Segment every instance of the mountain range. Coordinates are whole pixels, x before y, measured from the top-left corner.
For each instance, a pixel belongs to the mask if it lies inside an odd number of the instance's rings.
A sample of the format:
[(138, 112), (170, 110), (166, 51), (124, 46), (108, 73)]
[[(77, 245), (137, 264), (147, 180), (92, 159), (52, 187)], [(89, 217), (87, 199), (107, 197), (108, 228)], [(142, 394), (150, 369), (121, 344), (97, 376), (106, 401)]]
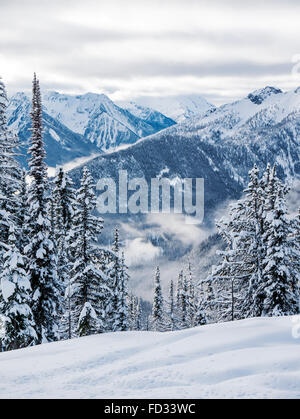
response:
[[(205, 215), (203, 227), (184, 232), (186, 240), (182, 241), (182, 219), (175, 220), (174, 216), (162, 221), (146, 215), (104, 215), (106, 228), (102, 232), (102, 241), (110, 243), (111, 233), (116, 224), (121, 228), (121, 237), (127, 238), (126, 255), (132, 253), (136, 267), (130, 267), (134, 286), (144, 290), (148, 277), (152, 274), (153, 264), (162, 264), (167, 260), (168, 271), (176, 272), (188, 260), (207, 260), (195, 274), (203, 278), (215, 261), (215, 248), (221, 248), (222, 243), (214, 236), (195, 246), (194, 237), (203, 234), (206, 238), (213, 232), (215, 218), (224, 213), (228, 201), (238, 199), (248, 180), (248, 172), (256, 163), (262, 171), (268, 163), (276, 163), (279, 176), (291, 184), (300, 177), (300, 88), (285, 93), (277, 88), (268, 86), (250, 93), (244, 98), (216, 108), (204, 101), (187, 98), (173, 98), (173, 106), (171, 99), (128, 102), (115, 104), (106, 95), (89, 94), (74, 96), (51, 92), (43, 95), (44, 117), (44, 136), (47, 154), (47, 165), (55, 167), (83, 156), (96, 182), (100, 177), (111, 177), (117, 180), (119, 169), (126, 169), (130, 178), (145, 178), (148, 182), (155, 177), (166, 177), (172, 182), (179, 178), (205, 178)], [(30, 134), (30, 99), (23, 93), (19, 93), (11, 98), (9, 106), (9, 124), (19, 135), (25, 152)], [(69, 172), (78, 187), (82, 171), (82, 164)], [(143, 253), (143, 260), (136, 260), (137, 248), (139, 254)], [(186, 238), (191, 235), (191, 244)], [(95, 159), (86, 157), (96, 155)], [(169, 107), (162, 108), (167, 102)], [(195, 104), (193, 109), (190, 99)]]
[[(247, 183), (248, 173), (255, 163), (263, 170), (268, 163), (276, 163), (279, 176), (291, 181), (300, 175), (300, 88), (285, 93), (275, 87), (267, 87), (251, 93), (245, 98), (218, 108), (210, 108), (202, 117), (193, 117), (147, 137), (127, 149), (97, 157), (86, 163), (96, 180), (100, 177), (117, 177), (119, 169), (126, 169), (131, 177), (143, 177), (148, 181), (155, 176), (164, 176), (170, 179), (181, 178), (205, 178), (205, 207), (207, 220), (214, 209), (225, 200), (237, 198)], [(77, 168), (71, 172), (74, 179), (79, 180), (81, 169)]]
[(216, 107), (208, 102), (201, 96), (193, 94), (192, 95), (169, 96), (165, 97), (149, 96), (136, 98), (134, 102), (119, 102), (119, 105), (129, 110), (130, 112), (137, 107), (146, 107), (158, 110), (160, 112), (178, 123), (182, 122), (192, 117), (196, 117), (201, 118), (209, 109), (213, 109)]
[[(63, 94), (56, 92), (47, 92), (42, 96), (43, 110), (44, 138), (47, 155), (46, 163), (50, 166), (60, 165), (77, 158), (88, 156), (95, 153), (103, 153), (124, 145), (132, 144), (141, 138), (150, 135), (175, 124), (173, 120), (155, 110), (137, 105), (131, 112), (118, 106), (105, 95), (90, 93), (75, 96)], [(8, 109), (8, 124), (19, 136), (22, 146), (22, 163), (26, 166), (26, 151), (31, 133), (31, 120), (30, 115), (31, 105), (30, 98), (24, 93), (20, 92), (10, 98)]]

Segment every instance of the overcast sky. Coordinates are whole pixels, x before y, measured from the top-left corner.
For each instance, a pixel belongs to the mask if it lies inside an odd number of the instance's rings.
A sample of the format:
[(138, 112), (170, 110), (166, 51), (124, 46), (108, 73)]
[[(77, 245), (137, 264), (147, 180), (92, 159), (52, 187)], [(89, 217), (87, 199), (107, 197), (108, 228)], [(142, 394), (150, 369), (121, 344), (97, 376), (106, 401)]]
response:
[(0, 0), (0, 72), (10, 93), (31, 88), (32, 72), (37, 71), (43, 89), (57, 90), (61, 92), (80, 93), (89, 91), (105, 93), (115, 101), (148, 95), (201, 94), (213, 103), (218, 104), (240, 97), (255, 89), (268, 85), (274, 85), (286, 90), (300, 86), (300, 66), (298, 72), (292, 60), (300, 62), (300, 0), (96, 0)]

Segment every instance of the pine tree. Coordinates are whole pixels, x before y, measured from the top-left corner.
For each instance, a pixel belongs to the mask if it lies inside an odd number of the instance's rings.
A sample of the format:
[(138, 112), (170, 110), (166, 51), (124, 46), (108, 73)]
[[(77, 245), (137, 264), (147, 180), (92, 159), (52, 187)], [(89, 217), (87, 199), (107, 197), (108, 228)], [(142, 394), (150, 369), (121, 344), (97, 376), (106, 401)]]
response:
[(20, 187), (19, 191), (18, 200), (19, 206), (18, 229), (20, 233), (18, 240), (19, 245), (19, 249), (23, 252), (28, 243), (29, 243), (28, 238), (28, 228), (27, 230), (29, 217), (28, 198), (28, 189), (26, 179), (27, 173), (25, 169), (23, 169), (21, 175)]
[(141, 301), (139, 297), (137, 300), (136, 317), (136, 330), (139, 331), (143, 330), (142, 310), (141, 305)]
[[(125, 259), (124, 254), (122, 251), (121, 264), (120, 276), (119, 293), (119, 310), (118, 308), (119, 317), (118, 322), (119, 326), (119, 330), (124, 331), (128, 330), (128, 303), (127, 305), (128, 297), (128, 285), (129, 277), (127, 271), (128, 268), (125, 264)], [(138, 300), (137, 309), (137, 330), (139, 330), (139, 324), (141, 320), (140, 317), (141, 313), (140, 310), (140, 300)]]
[(3, 269), (0, 275), (1, 283), (1, 288), (3, 297), (1, 305), (1, 311), (5, 319), (5, 333), (2, 342), (2, 349), (9, 350), (23, 348), (34, 343), (37, 339), (32, 312), (30, 308), (30, 302), (31, 290), (29, 280), (25, 270), (25, 264), (23, 256), (21, 255), (17, 246), (17, 240), (14, 227), (12, 224), (9, 231), (9, 237), (3, 259), (4, 259)]
[(172, 331), (176, 330), (176, 311), (175, 304), (174, 289), (174, 285), (173, 280), (171, 280), (169, 290), (168, 310), (169, 324), (169, 325), (168, 329)]
[(181, 320), (182, 318), (182, 302), (183, 282), (183, 271), (180, 271), (179, 276), (178, 274), (176, 293), (176, 297), (175, 312), (175, 316), (177, 327), (178, 329), (182, 328)]
[(207, 324), (207, 320), (205, 312), (204, 305), (200, 298), (199, 298), (196, 311), (195, 314), (194, 322), (194, 326), (199, 326)]
[(262, 262), (263, 270), (263, 281), (259, 284), (258, 293), (264, 296), (262, 315), (269, 316), (277, 316), (299, 314), (299, 287), (300, 273), (293, 263), (294, 247), (294, 243), (290, 238), (293, 234), (293, 229), (292, 222), (287, 218), (286, 197), (288, 190), (280, 181), (276, 175), (276, 168), (274, 167), (271, 174), (266, 192), (266, 202), (264, 215), (265, 223), (267, 227), (263, 236), (263, 240), (266, 250), (264, 258)]
[(61, 320), (60, 335), (65, 339), (70, 339), (73, 335), (72, 312), (72, 293), (70, 273), (71, 267), (74, 260), (74, 256), (71, 251), (70, 240), (72, 232), (73, 218), (75, 214), (76, 197), (72, 181), (62, 168), (59, 168), (58, 172), (54, 180), (53, 199), (53, 231), (54, 237), (56, 242), (58, 257), (58, 272), (59, 280), (62, 285), (63, 291), (63, 314)]
[(193, 281), (193, 276), (192, 271), (191, 264), (189, 261), (188, 266), (188, 279), (187, 277), (188, 285), (188, 311), (187, 315), (188, 327), (193, 327), (194, 325), (194, 318), (196, 313), (195, 296), (195, 289)]
[(112, 325), (111, 327), (112, 331), (124, 331), (128, 330), (128, 316), (127, 297), (128, 291), (127, 287), (128, 279), (127, 268), (125, 264), (124, 254), (120, 257), (119, 231), (116, 227), (113, 247), (114, 259), (111, 268), (109, 272), (109, 277), (111, 278), (112, 300), (112, 308), (111, 317)]
[(137, 320), (138, 311), (137, 310), (137, 297), (131, 293), (128, 297), (129, 317), (129, 330), (134, 331), (132, 330), (136, 330)]
[(225, 320), (264, 315), (276, 315), (295, 314), (299, 312), (299, 268), (297, 268), (297, 253), (295, 241), (291, 238), (295, 236), (295, 224), (288, 219), (285, 201), (287, 189), (276, 176), (276, 167), (268, 166), (261, 180), (256, 166), (250, 173), (250, 182), (243, 198), (231, 208), (229, 220), (221, 220), (218, 225), (220, 233), (229, 246), (226, 251), (222, 252), (223, 260), (214, 270), (210, 280), (217, 285), (217, 296), (216, 305), (221, 308), (219, 319)]
[(183, 274), (183, 272), (181, 272), (182, 278), (182, 285), (183, 283), (182, 289), (180, 303), (180, 308), (181, 316), (180, 320), (181, 328), (188, 328), (189, 326), (189, 286), (187, 278)]
[(9, 235), (9, 230), (12, 222), (16, 226), (19, 217), (20, 205), (18, 197), (21, 179), (21, 170), (16, 158), (18, 147), (18, 138), (8, 129), (6, 113), (8, 101), (4, 84), (0, 78), (0, 267), (1, 265), (1, 258), (5, 249), (2, 244), (7, 243)]
[(231, 320), (260, 315), (261, 311), (261, 297), (256, 291), (261, 280), (261, 258), (263, 250), (261, 238), (264, 226), (262, 220), (263, 204), (264, 200), (263, 195), (263, 189), (259, 180), (259, 171), (255, 165), (249, 173), (250, 181), (245, 192), (245, 196), (235, 204), (231, 206), (229, 218), (220, 220), (217, 225), (219, 232), (227, 244), (227, 249), (221, 253), (223, 260), (218, 266), (214, 268), (210, 283), (214, 283), (217, 291), (216, 305), (219, 309), (218, 320)]
[(164, 317), (164, 308), (163, 306), (164, 304), (162, 292), (160, 281), (160, 271), (159, 267), (157, 267), (155, 275), (154, 288), (154, 295), (152, 309), (152, 329), (155, 331), (163, 331), (165, 330)]
[(28, 212), (31, 218), (27, 220), (28, 238), (28, 243), (25, 249), (28, 262), (28, 269), (33, 296), (32, 297), (32, 309), (36, 326), (37, 338), (37, 343), (53, 341), (58, 339), (58, 315), (60, 308), (60, 297), (61, 289), (57, 275), (57, 261), (55, 247), (51, 237), (51, 226), (47, 210), (48, 189), (47, 168), (44, 161), (46, 156), (44, 148), (42, 129), (42, 109), (40, 87), (36, 75), (34, 75), (33, 86), (32, 113), (31, 111), (32, 123), (32, 128), (31, 145), (29, 149), (29, 175), (32, 181), (28, 193)]
[(104, 330), (104, 316), (106, 301), (108, 279), (104, 272), (99, 269), (97, 259), (97, 239), (103, 227), (103, 220), (93, 215), (93, 212), (96, 206), (93, 181), (87, 168), (84, 166), (80, 189), (77, 191), (77, 203), (72, 232), (70, 236), (71, 246), (71, 251), (74, 252), (74, 262), (70, 273), (71, 277), (71, 282), (73, 306), (73, 316), (77, 331), (78, 336), (83, 336), (103, 332)]

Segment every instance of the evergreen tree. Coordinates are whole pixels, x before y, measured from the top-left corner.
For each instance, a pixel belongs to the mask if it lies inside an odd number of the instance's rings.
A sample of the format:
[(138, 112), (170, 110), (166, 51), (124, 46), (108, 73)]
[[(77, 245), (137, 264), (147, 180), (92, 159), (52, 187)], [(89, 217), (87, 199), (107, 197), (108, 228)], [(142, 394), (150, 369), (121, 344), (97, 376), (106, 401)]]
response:
[[(128, 330), (128, 286), (129, 276), (127, 272), (127, 267), (125, 264), (125, 259), (124, 254), (122, 251), (121, 264), (120, 278), (119, 289), (119, 306), (118, 310), (119, 316), (118, 320), (119, 330), (124, 331)], [(137, 309), (137, 330), (139, 330), (140, 316), (141, 315), (140, 308), (140, 300), (138, 300)]]
[(74, 323), (77, 328), (77, 335), (84, 336), (104, 331), (104, 318), (107, 290), (107, 277), (104, 272), (100, 270), (97, 264), (97, 236), (100, 234), (103, 227), (103, 220), (93, 215), (94, 210), (96, 205), (92, 179), (88, 169), (84, 166), (80, 189), (77, 191), (77, 204), (71, 236), (71, 251), (74, 252), (74, 262), (70, 273), (71, 277), (71, 281)]
[(1, 311), (5, 319), (5, 333), (2, 342), (2, 349), (9, 350), (23, 348), (34, 343), (37, 338), (34, 326), (33, 316), (30, 307), (30, 296), (31, 290), (29, 280), (25, 270), (25, 265), (23, 256), (21, 255), (17, 246), (17, 240), (14, 225), (10, 226), (9, 237), (3, 259), (4, 259), (3, 269), (0, 275), (2, 295), (3, 297), (1, 304)]
[(63, 314), (61, 321), (60, 333), (62, 337), (70, 339), (73, 335), (72, 312), (72, 293), (70, 272), (72, 264), (74, 261), (74, 256), (71, 251), (70, 240), (72, 232), (73, 218), (75, 214), (76, 197), (72, 181), (62, 168), (59, 168), (58, 172), (54, 180), (53, 199), (53, 225), (54, 223), (53, 232), (56, 242), (58, 257), (58, 272), (59, 280), (62, 285), (64, 301), (63, 306)]
[(114, 258), (109, 274), (110, 279), (111, 277), (112, 291), (112, 311), (111, 315), (112, 325), (112, 331), (124, 331), (128, 330), (128, 314), (127, 299), (128, 291), (127, 287), (128, 279), (127, 268), (125, 264), (124, 256), (123, 252), (121, 258), (120, 255), (119, 232), (116, 227), (113, 248)]
[(137, 318), (137, 297), (131, 293), (128, 297), (129, 316), (129, 330), (134, 331), (132, 330), (136, 330)]
[(204, 305), (200, 298), (199, 298), (196, 311), (194, 320), (194, 324), (195, 326), (199, 326), (207, 324), (207, 319), (205, 313)]
[(255, 292), (261, 279), (261, 258), (263, 250), (261, 241), (262, 233), (264, 227), (262, 221), (263, 190), (259, 178), (259, 171), (255, 165), (253, 169), (249, 172), (250, 180), (248, 187), (245, 191), (245, 196), (235, 204), (231, 206), (229, 218), (220, 220), (217, 226), (222, 237), (227, 244), (227, 249), (221, 253), (223, 260), (213, 271), (213, 274), (209, 283), (214, 283), (217, 291), (216, 305), (219, 309), (218, 320), (232, 320), (250, 316), (256, 316), (261, 314), (261, 298), (259, 294)]
[(58, 315), (60, 308), (60, 297), (61, 289), (57, 275), (57, 261), (55, 247), (51, 237), (51, 225), (47, 211), (48, 182), (47, 175), (47, 168), (44, 161), (46, 156), (44, 148), (42, 129), (42, 109), (40, 87), (36, 75), (34, 75), (33, 86), (32, 113), (31, 111), (32, 125), (31, 145), (29, 149), (30, 158), (29, 161), (29, 175), (31, 179), (31, 183), (28, 194), (28, 212), (31, 218), (27, 220), (28, 238), (28, 243), (25, 249), (28, 262), (28, 269), (33, 296), (32, 297), (32, 309), (36, 326), (37, 338), (37, 343), (52, 341), (58, 339)]
[(189, 297), (190, 299), (189, 290), (189, 286), (187, 278), (183, 274), (183, 272), (181, 272), (182, 280), (181, 280), (183, 285), (182, 288), (180, 303), (180, 311), (181, 315), (180, 322), (181, 328), (188, 328), (189, 326)]
[(142, 310), (141, 305), (141, 301), (139, 297), (137, 300), (136, 317), (136, 330), (139, 331), (143, 330)]
[(18, 196), (20, 187), (21, 175), (21, 170), (17, 161), (16, 158), (18, 147), (18, 138), (8, 129), (6, 113), (8, 101), (4, 84), (0, 78), (0, 267), (2, 257), (5, 250), (4, 244), (8, 242), (9, 232), (11, 224), (17, 225), (20, 208)]
[(28, 197), (28, 191), (26, 179), (27, 174), (25, 169), (23, 169), (21, 175), (21, 179), (18, 200), (20, 211), (19, 209), (18, 225), (18, 229), (20, 233), (18, 240), (19, 245), (19, 249), (23, 252), (28, 243), (28, 222), (29, 218)]
[(163, 298), (161, 286), (160, 281), (160, 271), (159, 267), (157, 267), (155, 275), (154, 288), (154, 295), (152, 309), (152, 327), (154, 331), (163, 331), (165, 330), (164, 317)]
[(188, 266), (188, 279), (187, 277), (188, 285), (188, 313), (187, 315), (188, 327), (193, 327), (194, 325), (194, 318), (196, 313), (195, 294), (195, 289), (193, 281), (193, 276), (192, 271), (191, 264), (189, 261)]
[(226, 251), (222, 252), (223, 260), (214, 270), (210, 279), (217, 287), (217, 306), (221, 307), (219, 319), (224, 320), (232, 320), (251, 316), (295, 314), (299, 312), (299, 268), (295, 262), (297, 255), (295, 240), (291, 239), (295, 234), (295, 224), (288, 219), (285, 201), (287, 189), (276, 176), (276, 167), (268, 166), (261, 180), (256, 166), (250, 173), (250, 182), (243, 198), (231, 208), (229, 220), (221, 220), (218, 225), (220, 233), (229, 246)]
[(175, 305), (174, 288), (174, 284), (172, 279), (170, 283), (169, 293), (168, 308), (169, 308), (168, 312), (169, 318), (169, 330), (173, 331), (176, 330), (176, 309)]
[(177, 327), (178, 328), (180, 329), (182, 326), (181, 322), (182, 316), (182, 303), (183, 283), (183, 271), (180, 271), (179, 276), (178, 274), (176, 293), (176, 297), (175, 312), (175, 316)]
[(300, 273), (293, 263), (294, 250), (295, 244), (290, 238), (294, 233), (292, 222), (287, 218), (286, 197), (288, 190), (280, 181), (276, 175), (276, 169), (274, 166), (266, 192), (266, 202), (264, 216), (267, 228), (263, 236), (263, 240), (266, 250), (264, 258), (262, 262), (263, 270), (263, 281), (259, 284), (258, 293), (264, 296), (262, 315), (273, 316), (291, 315), (299, 313), (299, 287)]

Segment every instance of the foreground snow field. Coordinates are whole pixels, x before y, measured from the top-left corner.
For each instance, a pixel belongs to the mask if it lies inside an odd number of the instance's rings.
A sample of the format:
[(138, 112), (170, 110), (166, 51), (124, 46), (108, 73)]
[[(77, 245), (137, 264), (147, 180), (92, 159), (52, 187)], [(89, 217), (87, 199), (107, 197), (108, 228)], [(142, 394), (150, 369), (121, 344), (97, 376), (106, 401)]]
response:
[(0, 354), (0, 398), (7, 398), (300, 398), (300, 339), (293, 338), (292, 331), (299, 332), (300, 317), (251, 319), (223, 324), (209, 325), (177, 332), (160, 333), (146, 332), (130, 332), (112, 333), (50, 344)]

